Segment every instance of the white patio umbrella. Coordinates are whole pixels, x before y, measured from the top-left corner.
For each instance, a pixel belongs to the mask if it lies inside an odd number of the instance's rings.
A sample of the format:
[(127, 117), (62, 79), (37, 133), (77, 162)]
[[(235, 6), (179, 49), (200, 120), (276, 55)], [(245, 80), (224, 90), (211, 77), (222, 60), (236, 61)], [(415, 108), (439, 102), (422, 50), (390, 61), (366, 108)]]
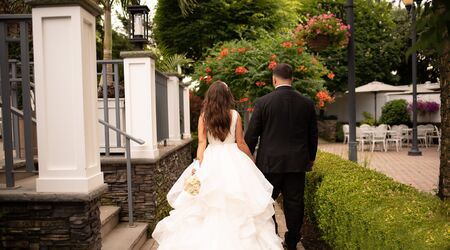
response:
[(405, 91), (395, 86), (376, 81), (375, 81), (368, 83), (359, 87), (355, 88), (355, 92), (358, 93), (373, 93), (374, 95), (374, 105), (375, 103), (374, 116), (375, 121), (376, 123), (377, 115), (377, 94), (380, 92), (400, 92)]

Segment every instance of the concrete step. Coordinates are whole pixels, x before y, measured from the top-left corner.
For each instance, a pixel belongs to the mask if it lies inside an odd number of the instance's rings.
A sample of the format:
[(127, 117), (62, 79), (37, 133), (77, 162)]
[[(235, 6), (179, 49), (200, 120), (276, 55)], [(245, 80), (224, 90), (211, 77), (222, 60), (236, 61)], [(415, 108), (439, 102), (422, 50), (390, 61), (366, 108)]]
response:
[(158, 246), (158, 245), (154, 239), (148, 239), (145, 243), (141, 248), (140, 250), (157, 250)]
[(119, 214), (120, 208), (115, 206), (100, 206), (100, 210), (101, 230), (101, 236), (103, 240), (118, 224), (119, 222)]
[(129, 227), (128, 222), (124, 222), (118, 224), (102, 241), (102, 249), (107, 250), (140, 250), (142, 246), (143, 246), (147, 239), (147, 235), (148, 223), (133, 223), (136, 225), (133, 227)]

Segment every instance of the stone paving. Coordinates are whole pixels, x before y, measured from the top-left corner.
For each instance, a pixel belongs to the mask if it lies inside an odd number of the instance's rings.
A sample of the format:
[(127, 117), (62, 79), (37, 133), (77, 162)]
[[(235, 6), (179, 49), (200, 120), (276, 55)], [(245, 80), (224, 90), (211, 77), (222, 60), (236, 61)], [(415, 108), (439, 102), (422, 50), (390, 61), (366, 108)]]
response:
[[(362, 165), (378, 171), (396, 180), (397, 181), (414, 187), (421, 191), (436, 194), (438, 184), (439, 170), (439, 153), (436, 146), (434, 145), (428, 148), (421, 147), (422, 156), (408, 156), (408, 152), (409, 148), (403, 147), (398, 153), (392, 149), (387, 152), (376, 152), (358, 151), (358, 162)], [(332, 153), (348, 159), (348, 144), (336, 143), (330, 143), (323, 141), (319, 141), (319, 148), (320, 150)]]

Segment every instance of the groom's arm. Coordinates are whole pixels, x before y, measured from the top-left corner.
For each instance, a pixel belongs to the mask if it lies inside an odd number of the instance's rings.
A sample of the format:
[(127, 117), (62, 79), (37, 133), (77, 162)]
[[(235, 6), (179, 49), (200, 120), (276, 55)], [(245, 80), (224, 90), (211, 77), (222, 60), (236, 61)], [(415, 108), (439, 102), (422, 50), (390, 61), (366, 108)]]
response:
[(262, 111), (260, 102), (256, 101), (255, 105), (251, 119), (249, 123), (249, 125), (245, 134), (245, 140), (249, 148), (251, 153), (254, 154), (255, 149), (258, 142), (259, 136), (261, 135), (263, 122), (262, 121)]
[(308, 142), (309, 156), (310, 161), (313, 162), (315, 161), (317, 151), (318, 147), (318, 132), (316, 114), (314, 106), (312, 103), (311, 108), (311, 113), (309, 125), (309, 138)]

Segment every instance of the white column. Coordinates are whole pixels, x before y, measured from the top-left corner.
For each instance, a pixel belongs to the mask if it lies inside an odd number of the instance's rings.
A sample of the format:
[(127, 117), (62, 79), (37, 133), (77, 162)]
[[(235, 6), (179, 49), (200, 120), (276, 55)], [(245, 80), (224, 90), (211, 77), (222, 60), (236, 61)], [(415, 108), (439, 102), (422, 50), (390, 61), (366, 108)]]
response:
[(190, 118), (190, 104), (189, 91), (188, 87), (185, 87), (184, 90), (183, 101), (184, 99), (184, 129), (183, 138), (191, 138)]
[(34, 58), (35, 72), (37, 124), (39, 159), (39, 175), (36, 186), (38, 192), (64, 192), (87, 193), (103, 185), (103, 174), (100, 167), (100, 159), (98, 137), (96, 72), (95, 15), (100, 14), (100, 9), (90, 1), (64, 1), (46, 5), (48, 1), (36, 1), (30, 2), (33, 7), (32, 12)]
[(144, 140), (146, 144), (142, 145), (132, 142), (131, 147), (131, 156), (134, 158), (154, 158), (158, 156), (157, 138), (156, 105), (155, 65), (154, 57), (152, 52), (136, 51), (130, 52), (121, 52), (121, 56), (124, 60), (125, 102), (126, 124), (126, 132), (137, 138)]
[(169, 135), (169, 143), (175, 143), (181, 141), (180, 122), (180, 96), (179, 91), (180, 93), (179, 82), (180, 80), (178, 75), (172, 75), (168, 74), (169, 78), (167, 82), (168, 101)]

